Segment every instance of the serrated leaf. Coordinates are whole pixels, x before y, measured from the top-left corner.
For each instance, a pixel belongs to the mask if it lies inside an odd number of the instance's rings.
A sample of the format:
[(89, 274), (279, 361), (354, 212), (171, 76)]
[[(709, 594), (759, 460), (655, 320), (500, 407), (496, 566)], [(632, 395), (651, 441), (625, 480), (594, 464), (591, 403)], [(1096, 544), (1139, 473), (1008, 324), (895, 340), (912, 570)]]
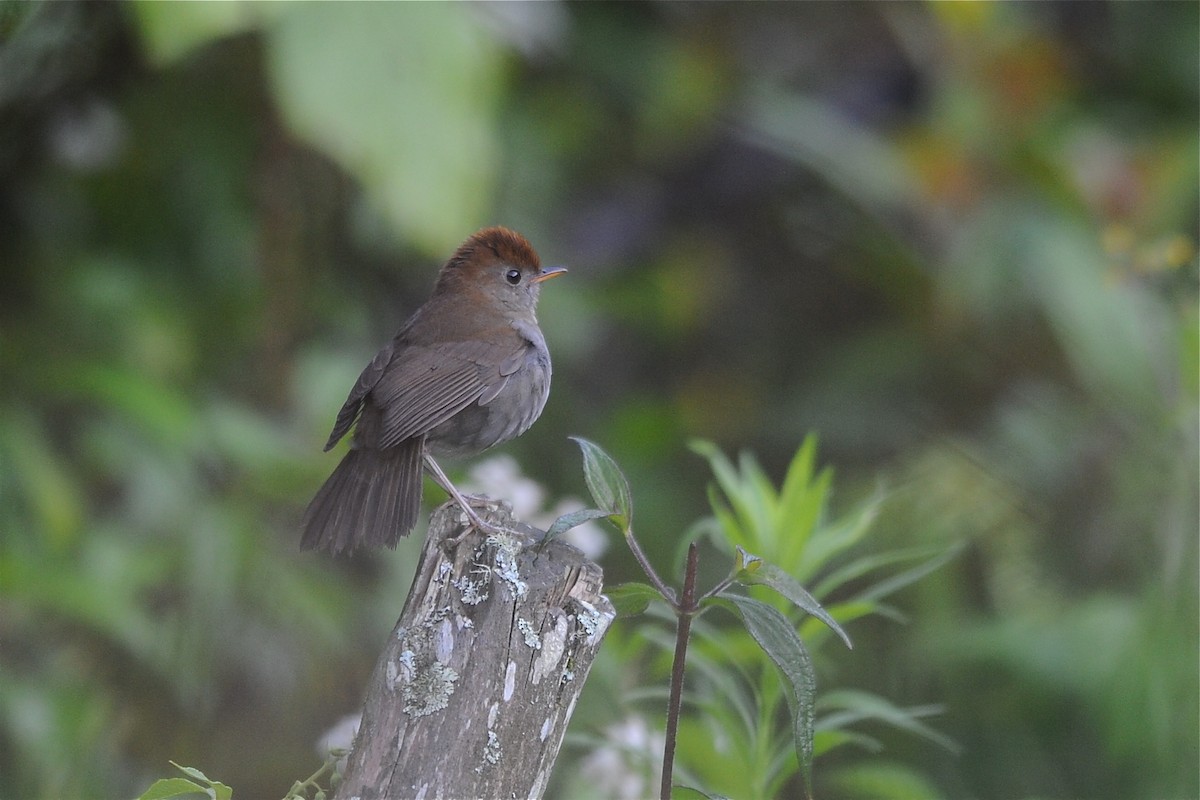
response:
[(629, 582), (607, 589), (605, 593), (615, 608), (619, 617), (635, 616), (644, 612), (651, 602), (657, 599), (663, 599), (657, 590), (646, 584), (635, 582)]
[(186, 778), (165, 778), (156, 781), (142, 794), (135, 800), (167, 800), (171, 798), (181, 797), (193, 794), (207, 794), (207, 788), (196, 783)]
[(811, 798), (815, 694), (816, 682), (814, 670), (810, 655), (789, 620), (777, 609), (761, 601), (731, 593), (721, 592), (717, 597), (706, 600), (705, 604), (717, 604), (730, 610), (742, 620), (750, 634), (777, 667), (786, 689), (785, 694), (792, 713), (794, 744), (806, 795)]
[(839, 624), (800, 583), (778, 567), (750, 554), (739, 548), (738, 571), (734, 579), (745, 585), (762, 585), (771, 588), (800, 608), (823, 622), (841, 638), (848, 648), (852, 649), (851, 640)]
[(604, 450), (594, 443), (580, 437), (570, 437), (582, 449), (585, 480), (596, 504), (617, 527), (627, 532), (630, 528), (632, 521), (632, 494), (627, 480), (617, 464)]
[(556, 519), (547, 531), (545, 537), (546, 542), (550, 541), (571, 529), (592, 520), (609, 516), (608, 512), (597, 509), (581, 509), (560, 516)]

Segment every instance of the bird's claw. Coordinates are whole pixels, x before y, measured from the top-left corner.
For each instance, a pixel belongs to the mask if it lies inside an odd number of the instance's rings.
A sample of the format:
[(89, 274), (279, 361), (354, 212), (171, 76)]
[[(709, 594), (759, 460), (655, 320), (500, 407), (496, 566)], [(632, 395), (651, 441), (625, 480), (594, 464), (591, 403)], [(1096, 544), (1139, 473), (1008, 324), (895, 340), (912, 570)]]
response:
[(494, 501), (488, 498), (466, 494), (463, 498), (467, 503), (459, 505), (465, 518), (465, 525), (459, 533), (442, 539), (442, 546), (444, 550), (449, 551), (456, 548), (474, 531), (478, 531), (487, 536), (493, 536), (508, 532), (507, 528), (484, 520), (476, 512), (472, 506), (483, 508), (489, 507)]

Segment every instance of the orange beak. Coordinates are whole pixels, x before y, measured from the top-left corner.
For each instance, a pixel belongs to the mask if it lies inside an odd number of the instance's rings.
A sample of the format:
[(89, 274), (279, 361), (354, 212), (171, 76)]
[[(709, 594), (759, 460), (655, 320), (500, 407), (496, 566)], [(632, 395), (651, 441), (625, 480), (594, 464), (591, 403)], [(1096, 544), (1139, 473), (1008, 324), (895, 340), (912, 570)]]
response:
[(567, 268), (560, 266), (550, 266), (542, 269), (531, 281), (538, 283), (558, 276), (567, 273)]

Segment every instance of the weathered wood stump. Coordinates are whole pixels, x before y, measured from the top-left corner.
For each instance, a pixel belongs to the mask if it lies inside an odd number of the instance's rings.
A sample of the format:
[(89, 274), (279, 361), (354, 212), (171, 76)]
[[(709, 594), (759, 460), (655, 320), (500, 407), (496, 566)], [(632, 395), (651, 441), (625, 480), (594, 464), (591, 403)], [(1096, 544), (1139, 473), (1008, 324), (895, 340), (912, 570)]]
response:
[(539, 532), (516, 521), (506, 506), (492, 505), (478, 511), (482, 518), (514, 533), (485, 537), (472, 529), (457, 546), (444, 546), (446, 540), (464, 532), (465, 514), (448, 503), (434, 512), (418, 570), (399, 620), (380, 657), (367, 691), (359, 732), (335, 797), (339, 800), (375, 800), (399, 798), (536, 798), (543, 794), (574, 706), (604, 634), (616, 614), (602, 591), (602, 571), (575, 548), (557, 539), (538, 552)]

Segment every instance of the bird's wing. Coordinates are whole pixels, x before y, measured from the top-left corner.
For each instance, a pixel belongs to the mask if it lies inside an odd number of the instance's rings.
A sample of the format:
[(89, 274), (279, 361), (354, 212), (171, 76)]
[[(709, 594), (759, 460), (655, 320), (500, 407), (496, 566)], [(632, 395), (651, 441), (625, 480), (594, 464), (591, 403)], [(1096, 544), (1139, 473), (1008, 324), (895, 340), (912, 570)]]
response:
[(390, 447), (406, 439), (425, 434), (473, 403), (487, 403), (495, 397), (518, 366), (528, 344), (523, 338), (507, 336), (499, 344), (481, 341), (441, 342), (433, 346), (409, 344), (391, 364), (372, 391), (370, 402), (382, 412), (382, 422), (376, 447)]
[(339, 412), (336, 418), (333, 429), (324, 448), (325, 452), (332, 449), (349, 430), (361, 413), (363, 401), (367, 395), (379, 382), (392, 358), (395, 348), (394, 342), (391, 342), (380, 350), (368, 365), (363, 370)]

